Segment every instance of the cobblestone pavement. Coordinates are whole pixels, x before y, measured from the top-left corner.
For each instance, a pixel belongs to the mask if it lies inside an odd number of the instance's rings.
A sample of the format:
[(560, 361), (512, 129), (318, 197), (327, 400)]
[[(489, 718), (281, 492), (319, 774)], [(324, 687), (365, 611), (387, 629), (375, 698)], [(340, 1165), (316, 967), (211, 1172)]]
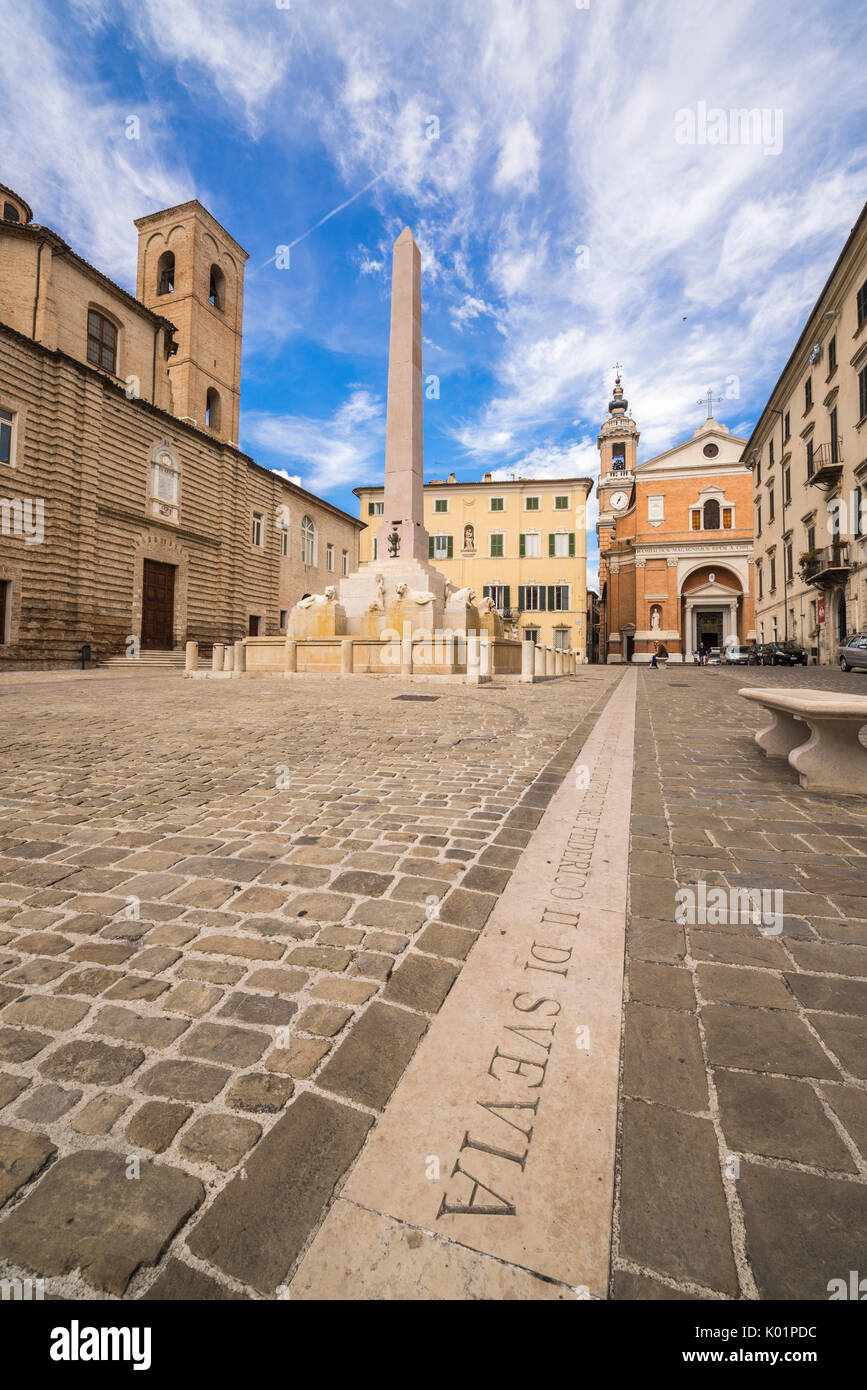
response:
[[(633, 800), (618, 1189), (615, 1217), (613, 1297), (626, 1299), (733, 1298), (828, 1299), (828, 1282), (864, 1268), (867, 1196), (867, 813), (863, 798), (836, 798), (805, 793), (784, 759), (766, 760), (752, 740), (763, 714), (736, 694), (744, 684), (802, 686), (867, 694), (867, 682), (832, 670), (671, 669), (639, 676)], [(710, 888), (781, 890), (784, 930), (773, 936), (750, 924), (675, 923), (675, 890), (703, 882)]]
[(174, 678), (0, 681), (4, 742), (0, 794), (0, 1275), (43, 1276), (49, 1293), (80, 1298), (277, 1298), (466, 958), (530, 836), (621, 676), (615, 669), (593, 668), (573, 678), (535, 687), (402, 686), (387, 681), (190, 683)]

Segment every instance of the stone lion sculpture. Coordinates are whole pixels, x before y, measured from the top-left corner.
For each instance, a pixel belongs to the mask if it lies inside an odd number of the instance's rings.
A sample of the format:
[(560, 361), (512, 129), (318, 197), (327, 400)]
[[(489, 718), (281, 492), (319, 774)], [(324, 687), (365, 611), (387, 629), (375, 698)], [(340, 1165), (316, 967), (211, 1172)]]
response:
[(396, 593), (399, 600), (404, 601), (412, 602), (420, 606), (423, 606), (436, 601), (436, 595), (429, 591), (421, 591), (410, 589), (406, 583), (399, 583), (396, 587)]
[(476, 606), (480, 614), (495, 612), (495, 605), (493, 600), (489, 597), (486, 597), (478, 602)]
[(297, 607), (305, 609), (313, 607), (325, 606), (336, 601), (337, 592), (335, 586), (327, 586), (325, 590), (324, 594), (311, 594), (298, 601)]
[(453, 605), (458, 606), (462, 604), (471, 605), (475, 604), (476, 595), (476, 591), (470, 587), (455, 590), (449, 595), (448, 602), (449, 606)]

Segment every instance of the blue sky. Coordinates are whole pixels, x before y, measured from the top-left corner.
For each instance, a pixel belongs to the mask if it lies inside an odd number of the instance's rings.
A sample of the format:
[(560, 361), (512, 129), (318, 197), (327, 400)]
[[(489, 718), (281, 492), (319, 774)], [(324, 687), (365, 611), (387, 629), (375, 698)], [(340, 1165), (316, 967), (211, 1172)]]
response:
[[(357, 514), (351, 487), (383, 477), (391, 245), (409, 223), (423, 253), (425, 374), (439, 377), (439, 398), (425, 401), (425, 476), (559, 476), (597, 472), (596, 438), (619, 359), (645, 459), (687, 436), (704, 417), (696, 401), (710, 387), (726, 398), (715, 412), (737, 434), (749, 431), (865, 199), (864, 40), (857, 4), (802, 0), (590, 0), (586, 7), (564, 0), (245, 0), (0, 0), (0, 179), (30, 200), (36, 216), (127, 288), (135, 290), (135, 216), (197, 196), (248, 251), (241, 447)], [(684, 109), (699, 115), (701, 102), (712, 110), (761, 109), (769, 122), (765, 142), (683, 143)], [(293, 244), (289, 269), (276, 268), (275, 248)], [(140, 119), (140, 139), (125, 138), (130, 115)]]

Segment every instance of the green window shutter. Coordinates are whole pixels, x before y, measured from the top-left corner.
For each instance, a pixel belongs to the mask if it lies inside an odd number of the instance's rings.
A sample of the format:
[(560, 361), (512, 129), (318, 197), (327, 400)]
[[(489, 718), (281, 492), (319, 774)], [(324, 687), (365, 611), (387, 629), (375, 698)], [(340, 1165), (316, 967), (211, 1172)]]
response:
[(511, 606), (510, 590), (510, 586), (504, 586), (504, 608), (509, 609)]
[(519, 586), (518, 591), (518, 609), (521, 611), (525, 611), (526, 606), (525, 601), (525, 586)]
[(373, 502), (368, 502), (368, 514), (373, 516), (374, 512), (374, 506)]
[(524, 534), (519, 535), (519, 557), (525, 557), (526, 549), (526, 539)]
[(433, 560), (435, 555), (434, 546), (434, 537), (430, 535), (429, 540), (429, 559)]
[(450, 534), (447, 538), (447, 559), (453, 559), (453, 539)]
[(555, 536), (553, 533), (549, 533), (548, 539), (549, 543), (548, 551), (549, 557), (555, 557)]
[(576, 552), (575, 537), (574, 531), (569, 533), (569, 554), (570, 558), (575, 557)]
[(490, 589), (490, 585), (483, 585), (483, 598), (488, 598), (491, 596)]
[(556, 591), (555, 586), (548, 586), (548, 611), (556, 611)]

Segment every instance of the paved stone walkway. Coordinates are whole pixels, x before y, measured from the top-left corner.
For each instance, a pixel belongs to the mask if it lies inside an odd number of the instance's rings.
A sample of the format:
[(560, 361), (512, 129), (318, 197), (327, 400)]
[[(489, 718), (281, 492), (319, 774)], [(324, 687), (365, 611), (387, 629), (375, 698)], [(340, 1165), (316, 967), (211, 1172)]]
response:
[[(187, 683), (174, 677), (0, 682), (5, 741), (0, 797), (0, 1275), (43, 1275), (50, 1293), (81, 1298), (282, 1298), (434, 1019), (550, 804), (625, 674), (615, 668), (588, 668), (574, 678), (534, 687), (399, 686), (396, 681)], [(765, 760), (751, 739), (761, 715), (736, 694), (746, 682), (855, 688), (841, 673), (674, 669), (638, 673), (628, 922), (611, 1283), (612, 1298), (827, 1298), (827, 1282), (862, 1267), (867, 1214), (867, 816), (862, 802), (806, 794), (784, 762)], [(676, 923), (675, 892), (701, 886), (782, 891), (783, 932), (769, 935), (753, 923)], [(396, 700), (397, 693), (437, 695), (434, 701)]]
[[(0, 787), (0, 1137), (0, 1261), (5, 1272), (44, 1275), (52, 1292), (79, 1297), (272, 1297), (281, 1289), (469, 953), (553, 793), (573, 762), (620, 673), (601, 670), (541, 687), (404, 686), (388, 681), (194, 684), (167, 678), (0, 684), (0, 705), (7, 737)], [(398, 693), (437, 695), (435, 700), (398, 700)]]

